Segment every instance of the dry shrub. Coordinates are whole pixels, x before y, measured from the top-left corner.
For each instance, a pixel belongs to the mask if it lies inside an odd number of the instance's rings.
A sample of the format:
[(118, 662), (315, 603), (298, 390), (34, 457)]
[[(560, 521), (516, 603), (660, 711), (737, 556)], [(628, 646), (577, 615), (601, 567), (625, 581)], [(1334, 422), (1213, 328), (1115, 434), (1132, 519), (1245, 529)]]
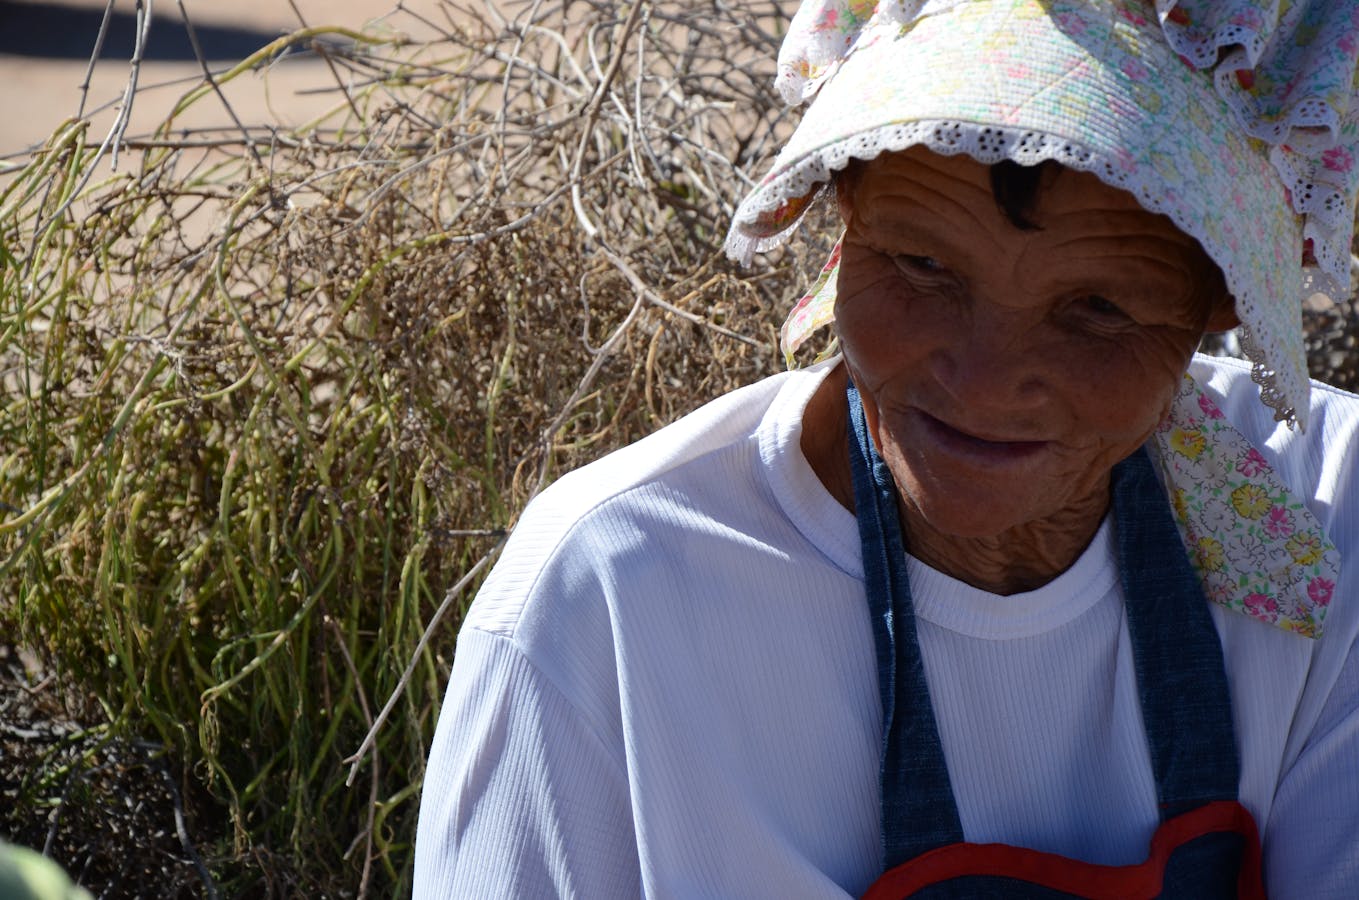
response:
[[(191, 834), (224, 893), (245, 896), (397, 894), (407, 890), (420, 777), (450, 661), (458, 613), (526, 501), (553, 477), (778, 367), (774, 333), (786, 302), (824, 259), (825, 243), (799, 244), (750, 273), (735, 273), (717, 251), (731, 213), (787, 127), (769, 86), (782, 18), (773, 4), (522, 0), (424, 23), (442, 36), (418, 44), (321, 28), (298, 33), (220, 77), (237, 78), (286, 46), (318, 43), (338, 74), (334, 111), (299, 132), (177, 131), (173, 119), (123, 152), (128, 171), (105, 179), (82, 122), (68, 123), (30, 161), (0, 176), (0, 617), (60, 671), (72, 703), (93, 696), (114, 734), (139, 740), (136, 766), (156, 771), (156, 797), (184, 798)], [(4, 795), (12, 815), (61, 816), (77, 759), (111, 759), (100, 729), (59, 738)], [(162, 755), (181, 773), (177, 793), (164, 785)], [(213, 101), (207, 82), (187, 94), (183, 105)]]
[[(288, 40), (318, 41), (344, 81), (331, 114), (298, 133), (177, 132), (173, 120), (123, 151), (129, 171), (87, 184), (98, 157), (81, 122), (68, 123), (28, 163), (0, 179), (0, 586), (3, 618), (62, 673), (73, 697), (94, 696), (116, 733), (156, 741), (184, 771), (184, 796), (209, 798), (191, 809), (200, 850), (224, 892), (245, 895), (392, 893), (406, 889), (422, 767), (450, 662), (458, 611), (525, 502), (551, 478), (779, 366), (774, 336), (784, 303), (824, 247), (799, 248), (752, 273), (737, 274), (718, 253), (731, 210), (785, 127), (770, 88), (779, 21), (774, 6), (692, 2), (628, 4), (516, 2), (478, 13), (450, 10), (437, 39), (415, 44), (313, 28)], [(56, 803), (40, 778), (10, 796), (17, 803)], [(286, 40), (220, 78), (229, 79), (267, 60)], [(183, 105), (213, 101), (207, 82), (187, 94)], [(421, 644), (442, 605), (452, 610)]]

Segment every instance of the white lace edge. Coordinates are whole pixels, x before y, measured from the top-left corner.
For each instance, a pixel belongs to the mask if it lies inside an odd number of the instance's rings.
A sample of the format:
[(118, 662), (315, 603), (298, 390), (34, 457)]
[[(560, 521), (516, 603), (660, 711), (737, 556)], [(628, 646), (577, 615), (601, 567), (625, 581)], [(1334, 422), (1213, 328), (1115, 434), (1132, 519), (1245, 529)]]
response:
[[(1157, 16), (1167, 43), (1175, 53), (1189, 61), (1195, 69), (1212, 74), (1220, 97), (1231, 106), (1246, 133), (1274, 145), (1288, 144), (1298, 149), (1318, 151), (1328, 149), (1335, 144), (1345, 110), (1337, 110), (1328, 101), (1316, 96), (1304, 96), (1292, 103), (1286, 115), (1274, 117), (1262, 114), (1256, 106), (1254, 96), (1236, 81), (1237, 70), (1256, 70), (1272, 38), (1256, 29), (1228, 22), (1216, 25), (1210, 34), (1194, 39), (1185, 27), (1170, 20), (1170, 16), (1180, 4), (1180, 0), (1156, 0)], [(1325, 130), (1325, 136), (1313, 134), (1318, 130)], [(1276, 19), (1274, 30), (1283, 24)]]
[(1293, 210), (1304, 218), (1304, 238), (1310, 241), (1318, 267), (1328, 274), (1343, 296), (1350, 284), (1350, 246), (1353, 235), (1353, 206), (1346, 190), (1318, 179), (1319, 154), (1336, 146), (1346, 118), (1359, 116), (1359, 109), (1340, 110), (1318, 96), (1305, 96), (1293, 101), (1283, 116), (1263, 115), (1253, 94), (1237, 82), (1237, 70), (1253, 70), (1259, 65), (1270, 40), (1256, 29), (1230, 23), (1218, 24), (1210, 34), (1194, 40), (1185, 28), (1167, 19), (1179, 5), (1179, 0), (1156, 0), (1157, 15), (1169, 47), (1197, 69), (1211, 74), (1218, 97), (1229, 106), (1245, 134), (1271, 145), (1269, 158), (1291, 198)]
[[(920, 145), (943, 155), (966, 154), (986, 166), (1006, 159), (1029, 167), (1050, 159), (1072, 169), (1092, 173), (1107, 185), (1133, 194), (1145, 209), (1167, 216), (1179, 229), (1196, 238), (1221, 269), (1242, 323), (1239, 329), (1242, 349), (1252, 364), (1252, 378), (1260, 387), (1262, 402), (1273, 411), (1274, 418), (1305, 430), (1310, 385), (1284, 364), (1287, 357), (1277, 337), (1251, 327), (1265, 322), (1255, 311), (1269, 301), (1231, 265), (1232, 253), (1201, 236), (1201, 229), (1182, 212), (1161, 200), (1146, 184), (1136, 182), (1083, 144), (1030, 130), (1005, 128), (950, 120), (922, 120), (873, 128), (810, 152), (752, 192), (738, 208), (723, 248), (728, 257), (748, 267), (754, 255), (780, 246), (800, 220), (801, 215), (772, 235), (747, 234), (742, 228), (755, 223), (760, 215), (774, 210), (788, 199), (804, 197), (830, 182), (833, 172), (843, 170), (852, 159), (870, 160), (881, 154)], [(1307, 291), (1325, 293), (1329, 280), (1300, 276), (1295, 295), (1299, 309)]]

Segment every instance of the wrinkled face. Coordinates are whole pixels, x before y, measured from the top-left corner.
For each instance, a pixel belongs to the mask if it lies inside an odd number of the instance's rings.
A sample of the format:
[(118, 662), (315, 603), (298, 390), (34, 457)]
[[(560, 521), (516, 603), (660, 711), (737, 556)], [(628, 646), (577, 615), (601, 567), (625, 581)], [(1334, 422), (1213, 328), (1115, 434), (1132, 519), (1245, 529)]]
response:
[(991, 193), (988, 168), (964, 156), (944, 157), (917, 149), (880, 156), (836, 185), (846, 227), (835, 317), (845, 360), (864, 401), (869, 427), (906, 503), (943, 533), (982, 538), (1107, 502), (1109, 470), (1143, 443), (1166, 412), (1205, 327), (1229, 327), (1232, 320), (1217, 271), (1196, 243), (1167, 219), (1144, 211), (1130, 194), (1106, 186), (1091, 175), (1058, 168), (1045, 178), (1027, 217), (1038, 229), (1020, 230), (1003, 215)]

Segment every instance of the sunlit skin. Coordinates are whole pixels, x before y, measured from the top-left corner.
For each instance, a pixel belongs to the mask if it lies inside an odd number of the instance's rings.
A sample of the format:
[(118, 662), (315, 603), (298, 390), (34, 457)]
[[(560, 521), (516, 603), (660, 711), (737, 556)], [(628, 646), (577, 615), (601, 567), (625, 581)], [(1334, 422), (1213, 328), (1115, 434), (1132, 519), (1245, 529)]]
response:
[(871, 434), (896, 481), (910, 552), (932, 567), (992, 593), (1011, 594), (1042, 586), (1070, 566), (1088, 544), (1109, 508), (1111, 467), (1141, 446), (1167, 411), (1203, 332), (1230, 328), (1236, 321), (1218, 271), (1196, 242), (1163, 217), (1145, 211), (1131, 195), (1107, 186), (1091, 175), (1058, 168), (1045, 176), (1027, 218), (1037, 229), (1021, 230), (1004, 216), (992, 196), (987, 167), (964, 156), (947, 157), (914, 149), (881, 156), (837, 181), (837, 198), (846, 229), (835, 317), (845, 362), (821, 387), (804, 414), (803, 450), (824, 484), (845, 507), (854, 508), (845, 442), (844, 378), (851, 374), (861, 393)]

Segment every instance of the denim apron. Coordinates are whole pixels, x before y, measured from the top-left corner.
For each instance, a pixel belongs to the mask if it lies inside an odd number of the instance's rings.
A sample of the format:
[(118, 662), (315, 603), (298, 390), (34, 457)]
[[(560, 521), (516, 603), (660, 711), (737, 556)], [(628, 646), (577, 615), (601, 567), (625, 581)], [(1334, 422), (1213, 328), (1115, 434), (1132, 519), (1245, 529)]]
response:
[(1221, 645), (1197, 578), (1188, 561), (1162, 488), (1143, 449), (1113, 469), (1112, 490), (1121, 584), (1125, 598), (1138, 691), (1158, 797), (1160, 823), (1143, 864), (1107, 867), (1008, 845), (966, 843), (953, 796), (918, 645), (894, 481), (871, 441), (857, 389), (848, 386), (850, 452), (866, 585), (874, 633), (884, 725), (880, 776), (884, 875), (870, 887), (863, 900), (971, 898), (1164, 898), (1203, 900), (1264, 897), (1258, 835), (1251, 815), (1238, 801), (1239, 765)]

